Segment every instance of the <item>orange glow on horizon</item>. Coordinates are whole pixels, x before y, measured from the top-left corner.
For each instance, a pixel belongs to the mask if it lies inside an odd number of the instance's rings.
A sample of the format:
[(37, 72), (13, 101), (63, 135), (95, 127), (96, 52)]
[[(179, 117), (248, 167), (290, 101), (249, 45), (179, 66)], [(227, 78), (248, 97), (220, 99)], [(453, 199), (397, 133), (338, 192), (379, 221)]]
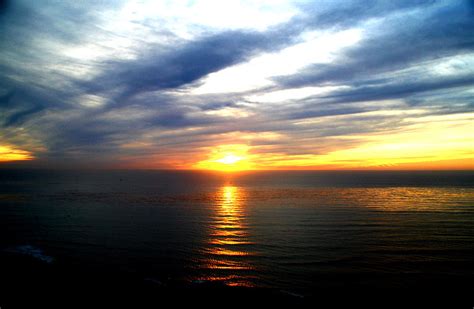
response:
[[(397, 129), (390, 132), (376, 133), (364, 135), (358, 134), (350, 134), (336, 138), (341, 141), (347, 140), (350, 146), (346, 147), (329, 146), (325, 149), (315, 149), (315, 154), (311, 153), (310, 144), (301, 145), (308, 149), (307, 153), (286, 153), (278, 143), (274, 147), (271, 141), (267, 144), (251, 146), (245, 144), (221, 145), (210, 148), (210, 153), (206, 159), (194, 164), (191, 168), (220, 171), (233, 172), (248, 170), (474, 170), (474, 128), (472, 118), (474, 114), (464, 115), (432, 116), (428, 119), (407, 126), (402, 130)], [(331, 146), (332, 142), (330, 138), (321, 138), (321, 147), (326, 143)], [(284, 141), (290, 137), (281, 135), (278, 137)], [(235, 135), (235, 139), (239, 140), (239, 136)]]
[(211, 155), (205, 160), (201, 161), (193, 166), (198, 169), (214, 170), (218, 171), (231, 172), (247, 170), (251, 170), (255, 168), (253, 162), (251, 162), (251, 157), (248, 153), (249, 146), (241, 144), (234, 144), (232, 145), (222, 145), (215, 147), (212, 151)]
[(21, 161), (32, 160), (35, 158), (34, 157), (32, 153), (28, 151), (18, 149), (8, 145), (0, 145), (0, 163), (3, 162), (8, 162)]

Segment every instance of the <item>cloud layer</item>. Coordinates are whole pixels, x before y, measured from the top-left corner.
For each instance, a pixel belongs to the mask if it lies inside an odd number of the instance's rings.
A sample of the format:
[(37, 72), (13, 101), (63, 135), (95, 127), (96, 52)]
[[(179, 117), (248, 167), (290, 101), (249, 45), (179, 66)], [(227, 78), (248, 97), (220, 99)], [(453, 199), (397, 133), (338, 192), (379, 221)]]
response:
[(6, 1), (0, 9), (0, 146), (27, 152), (34, 158), (30, 164), (41, 166), (90, 166), (158, 168), (193, 168), (217, 155), (214, 150), (241, 147), (255, 168), (367, 168), (439, 161), (473, 163), (474, 38), (468, 29), (474, 29), (474, 8), (471, 1), (355, 1), (229, 1), (225, 6), (216, 1), (135, 2), (131, 1), (67, 4), (61, 1)]

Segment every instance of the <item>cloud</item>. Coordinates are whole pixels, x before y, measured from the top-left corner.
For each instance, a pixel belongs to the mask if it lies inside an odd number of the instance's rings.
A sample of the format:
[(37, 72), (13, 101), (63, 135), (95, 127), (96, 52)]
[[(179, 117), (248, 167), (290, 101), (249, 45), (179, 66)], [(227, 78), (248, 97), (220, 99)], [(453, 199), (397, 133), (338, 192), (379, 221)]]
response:
[(354, 102), (384, 100), (398, 98), (405, 98), (411, 95), (420, 93), (436, 91), (436, 90), (463, 87), (469, 87), (474, 85), (474, 76), (465, 76), (467, 77), (449, 78), (440, 78), (428, 80), (416, 81), (396, 81), (379, 85), (371, 85), (356, 87), (352, 89), (336, 91), (327, 96), (321, 98), (326, 99), (326, 102), (336, 103), (343, 102), (343, 103)]
[(260, 52), (277, 49), (292, 43), (291, 35), (275, 31), (261, 32), (235, 31), (226, 31), (221, 33), (207, 35), (191, 41), (182, 42), (164, 51), (158, 51), (152, 50), (134, 60), (126, 61), (110, 61), (101, 65), (106, 68), (99, 76), (84, 84), (85, 91), (91, 93), (107, 92), (116, 89), (120, 92), (116, 95), (117, 102), (139, 93), (178, 88), (195, 82), (209, 74), (246, 60)]
[(366, 79), (375, 75), (402, 69), (421, 62), (458, 54), (472, 52), (474, 41), (471, 35), (461, 29), (470, 29), (474, 27), (474, 16), (471, 11), (467, 9), (467, 2), (453, 2), (453, 5), (429, 10), (422, 8), (406, 14), (393, 16), (377, 21), (370, 27), (373, 33), (362, 40), (357, 46), (349, 48), (340, 58), (329, 64), (316, 64), (308, 67), (297, 75), (275, 78), (284, 87), (300, 87), (304, 86), (348, 82), (358, 82), (362, 79)]
[(235, 10), (262, 20), (246, 22), (249, 18), (226, 20), (232, 10), (223, 6), (216, 8), (223, 16), (191, 17), (207, 6), (205, 2), (190, 4), (137, 3), (128, 1), (104, 2), (89, 5), (50, 1), (38, 2), (16, 1), (0, 8), (0, 26), (2, 30), (0, 46), (0, 142), (33, 152), (37, 160), (47, 165), (60, 161), (76, 164), (95, 161), (112, 165), (148, 161), (154, 166), (165, 167), (170, 164), (182, 167), (190, 166), (214, 146), (230, 144), (244, 144), (263, 162), (274, 164), (288, 156), (288, 162), (302, 162), (343, 149), (355, 148), (368, 142), (371, 136), (400, 133), (434, 117), (449, 130), (456, 127), (450, 119), (458, 119), (460, 127), (466, 125), (462, 117), (472, 112), (474, 73), (474, 41), (467, 29), (474, 28), (472, 3), (468, 1), (302, 1), (252, 5), (237, 1), (232, 4)]

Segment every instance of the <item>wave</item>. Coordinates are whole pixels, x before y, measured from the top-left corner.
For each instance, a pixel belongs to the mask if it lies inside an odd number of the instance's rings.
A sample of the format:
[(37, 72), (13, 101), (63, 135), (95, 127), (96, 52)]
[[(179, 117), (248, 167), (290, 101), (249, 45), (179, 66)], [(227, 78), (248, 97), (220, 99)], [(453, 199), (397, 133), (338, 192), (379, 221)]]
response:
[(53, 257), (44, 254), (42, 249), (39, 248), (31, 245), (21, 245), (13, 248), (6, 249), (5, 251), (12, 253), (23, 255), (30, 256), (36, 259), (49, 264), (53, 263), (54, 259)]

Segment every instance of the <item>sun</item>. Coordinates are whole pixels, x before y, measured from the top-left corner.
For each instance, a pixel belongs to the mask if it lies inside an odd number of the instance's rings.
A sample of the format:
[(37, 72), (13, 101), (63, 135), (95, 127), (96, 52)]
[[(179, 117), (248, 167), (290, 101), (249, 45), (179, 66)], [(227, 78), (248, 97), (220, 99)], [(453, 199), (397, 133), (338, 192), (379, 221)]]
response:
[(231, 171), (237, 171), (248, 170), (253, 169), (253, 165), (251, 161), (251, 157), (248, 153), (248, 145), (234, 144), (236, 145), (223, 145), (217, 146), (212, 148), (211, 153), (206, 160), (203, 160), (194, 165), (195, 168), (202, 169), (213, 170), (230, 172)]
[(228, 154), (222, 158), (218, 160), (215, 161), (221, 163), (231, 165), (229, 164), (234, 164), (244, 159), (243, 157), (232, 154)]

